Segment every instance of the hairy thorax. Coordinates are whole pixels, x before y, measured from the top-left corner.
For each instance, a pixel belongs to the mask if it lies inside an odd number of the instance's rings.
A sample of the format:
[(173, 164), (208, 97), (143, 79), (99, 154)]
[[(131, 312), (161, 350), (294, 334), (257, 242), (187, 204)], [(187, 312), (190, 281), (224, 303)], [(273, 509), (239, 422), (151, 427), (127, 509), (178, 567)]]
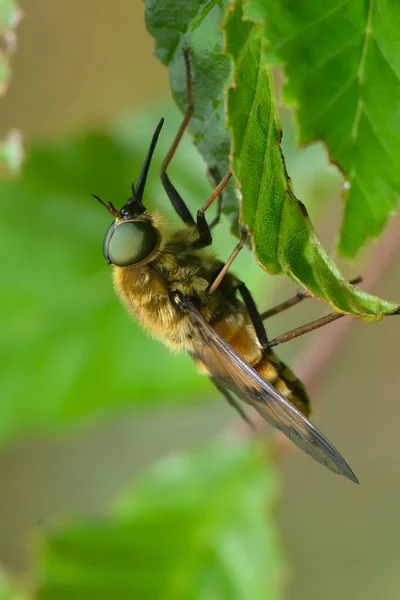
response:
[(174, 305), (171, 301), (171, 295), (167, 284), (160, 276), (157, 271), (146, 266), (135, 268), (114, 268), (114, 282), (116, 290), (132, 317), (136, 320), (154, 337), (162, 341), (172, 348), (179, 349), (188, 349), (187, 344), (189, 329), (187, 321), (183, 314)]
[(230, 328), (230, 336), (244, 325), (245, 318), (241, 303), (237, 303), (235, 286), (236, 278), (228, 274), (220, 288), (209, 298), (207, 291), (222, 265), (219, 260), (203, 251), (188, 251), (184, 244), (175, 239), (170, 245), (165, 246), (151, 263), (135, 267), (114, 267), (114, 282), (117, 293), (132, 316), (154, 337), (162, 341), (173, 350), (191, 350), (190, 332), (192, 327), (186, 316), (172, 301), (173, 292), (177, 292), (192, 297), (197, 301), (204, 316), (210, 322), (224, 321), (224, 329)]

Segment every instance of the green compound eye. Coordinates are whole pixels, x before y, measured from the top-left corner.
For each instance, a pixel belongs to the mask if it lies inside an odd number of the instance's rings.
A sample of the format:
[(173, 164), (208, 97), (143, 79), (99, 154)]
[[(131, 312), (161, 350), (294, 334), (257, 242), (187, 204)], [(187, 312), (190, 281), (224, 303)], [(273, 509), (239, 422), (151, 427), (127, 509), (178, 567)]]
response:
[(150, 223), (143, 221), (128, 221), (117, 224), (112, 223), (108, 229), (105, 236), (103, 248), (104, 255), (108, 263), (118, 266), (128, 266), (140, 263), (150, 257), (156, 249), (159, 243), (159, 236), (158, 232)]

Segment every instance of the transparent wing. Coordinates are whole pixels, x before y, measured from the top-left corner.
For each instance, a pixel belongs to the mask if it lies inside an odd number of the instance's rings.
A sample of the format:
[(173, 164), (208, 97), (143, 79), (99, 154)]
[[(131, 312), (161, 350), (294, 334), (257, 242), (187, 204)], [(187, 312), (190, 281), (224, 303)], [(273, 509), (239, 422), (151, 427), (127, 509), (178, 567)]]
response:
[(358, 479), (339, 452), (315, 426), (281, 394), (257, 373), (213, 328), (204, 318), (195, 306), (188, 299), (181, 299), (180, 306), (190, 319), (193, 325), (193, 344), (195, 357), (203, 363), (216, 383), (233, 393), (241, 400), (254, 407), (265, 420), (273, 426), (281, 431), (300, 448), (316, 460), (326, 466), (332, 471), (345, 476), (357, 484)]

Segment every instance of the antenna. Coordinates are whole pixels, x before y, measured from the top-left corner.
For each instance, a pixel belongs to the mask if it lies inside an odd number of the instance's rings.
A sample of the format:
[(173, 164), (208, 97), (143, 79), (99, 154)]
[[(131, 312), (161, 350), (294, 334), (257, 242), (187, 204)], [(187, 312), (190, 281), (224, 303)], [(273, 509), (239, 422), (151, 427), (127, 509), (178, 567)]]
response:
[(111, 202), (110, 202), (107, 204), (95, 194), (91, 194), (94, 198), (100, 202), (113, 216), (118, 217), (120, 218), (121, 216), (120, 212), (115, 208)]
[(140, 174), (134, 195), (134, 201), (141, 203), (146, 182), (147, 176), (151, 161), (158, 139), (161, 130), (164, 122), (163, 117), (158, 124), (152, 138), (150, 146), (143, 166), (142, 170)]

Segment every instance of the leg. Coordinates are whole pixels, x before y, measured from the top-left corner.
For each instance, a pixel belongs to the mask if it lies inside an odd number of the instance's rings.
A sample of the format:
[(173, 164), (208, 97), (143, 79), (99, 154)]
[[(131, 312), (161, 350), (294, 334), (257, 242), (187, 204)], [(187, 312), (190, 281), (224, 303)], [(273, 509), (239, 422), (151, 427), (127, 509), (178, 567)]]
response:
[[(190, 224), (194, 224), (195, 222), (189, 210), (181, 196), (171, 182), (166, 172), (166, 170), (176, 152), (180, 142), (194, 112), (194, 100), (190, 61), (190, 49), (188, 46), (184, 51), (186, 70), (188, 97), (188, 107), (183, 120), (170, 149), (165, 158), (161, 168), (161, 179), (165, 190), (174, 208), (184, 223)], [(210, 228), (204, 216), (205, 211), (209, 208), (216, 198), (219, 198), (222, 191), (227, 184), (232, 174), (229, 171), (218, 185), (205, 204), (197, 213), (197, 223), (200, 239), (198, 243), (198, 247), (204, 247), (212, 243)], [(212, 228), (219, 220), (222, 207), (222, 200), (219, 199), (217, 215), (212, 224)]]
[[(217, 198), (221, 198), (221, 193), (228, 183), (233, 174), (229, 170), (224, 177), (220, 182), (202, 207), (197, 213), (197, 223), (199, 234), (199, 240), (197, 245), (200, 247), (204, 247), (209, 245), (212, 243), (212, 239), (210, 227), (207, 222), (205, 215), (206, 210), (210, 207)], [(219, 215), (217, 215), (217, 216), (219, 220)]]
[(247, 232), (242, 228), (242, 234), (239, 243), (237, 244), (228, 260), (222, 268), (220, 272), (214, 281), (211, 285), (208, 292), (210, 296), (214, 293), (222, 281), (229, 269), (234, 260), (239, 253), (243, 246), (247, 237)]
[(178, 147), (184, 133), (189, 123), (194, 111), (194, 106), (193, 89), (190, 64), (190, 50), (187, 46), (184, 51), (184, 56), (186, 68), (188, 99), (188, 106), (183, 120), (176, 135), (172, 145), (166, 156), (162, 165), (160, 175), (163, 186), (175, 210), (184, 223), (190, 224), (194, 224), (194, 220), (184, 201), (173, 185), (170, 181), (167, 175), (166, 170), (172, 159)]
[[(300, 290), (295, 296), (268, 310), (261, 313), (261, 319), (264, 320), (279, 313), (288, 308), (294, 306), (306, 298), (312, 297), (311, 293), (306, 290)], [(363, 281), (361, 277), (358, 277), (350, 281), (350, 284), (355, 285)]]
[(219, 384), (215, 378), (211, 378), (211, 380), (219, 391), (225, 398), (230, 405), (235, 409), (242, 418), (251, 428), (256, 429), (255, 425), (252, 422), (249, 418), (246, 413), (235, 399), (226, 388)]
[(312, 322), (283, 334), (268, 342), (268, 347), (273, 347), (291, 340), (304, 334), (319, 328), (340, 318), (346, 316), (345, 314), (341, 313), (331, 313), (323, 317)]
[(264, 348), (269, 346), (268, 337), (263, 324), (262, 317), (259, 312), (252, 296), (246, 285), (242, 281), (238, 287), (238, 288), (248, 312), (260, 344)]
[(212, 221), (209, 225), (210, 230), (211, 230), (219, 223), (221, 214), (222, 214), (223, 200), (222, 194), (220, 194), (218, 198), (217, 210), (215, 218)]
[[(291, 340), (304, 334), (319, 328), (325, 325), (335, 321), (342, 317), (346, 316), (350, 316), (343, 313), (331, 313), (327, 315), (316, 320), (312, 322), (283, 334), (268, 342), (268, 347), (273, 347)], [(386, 316), (392, 316), (400, 313), (400, 311), (397, 312)]]
[(310, 293), (306, 290), (299, 290), (295, 296), (266, 311), (262, 312), (260, 316), (262, 320), (266, 320), (266, 319), (279, 313), (301, 302), (304, 298), (312, 297)]
[[(222, 212), (223, 202), (223, 197), (222, 192), (218, 197), (218, 201), (216, 215), (212, 221), (209, 225), (211, 230), (219, 223)], [(218, 183), (221, 179), (220, 173), (216, 167), (209, 167), (209, 174), (213, 179), (216, 186)]]

